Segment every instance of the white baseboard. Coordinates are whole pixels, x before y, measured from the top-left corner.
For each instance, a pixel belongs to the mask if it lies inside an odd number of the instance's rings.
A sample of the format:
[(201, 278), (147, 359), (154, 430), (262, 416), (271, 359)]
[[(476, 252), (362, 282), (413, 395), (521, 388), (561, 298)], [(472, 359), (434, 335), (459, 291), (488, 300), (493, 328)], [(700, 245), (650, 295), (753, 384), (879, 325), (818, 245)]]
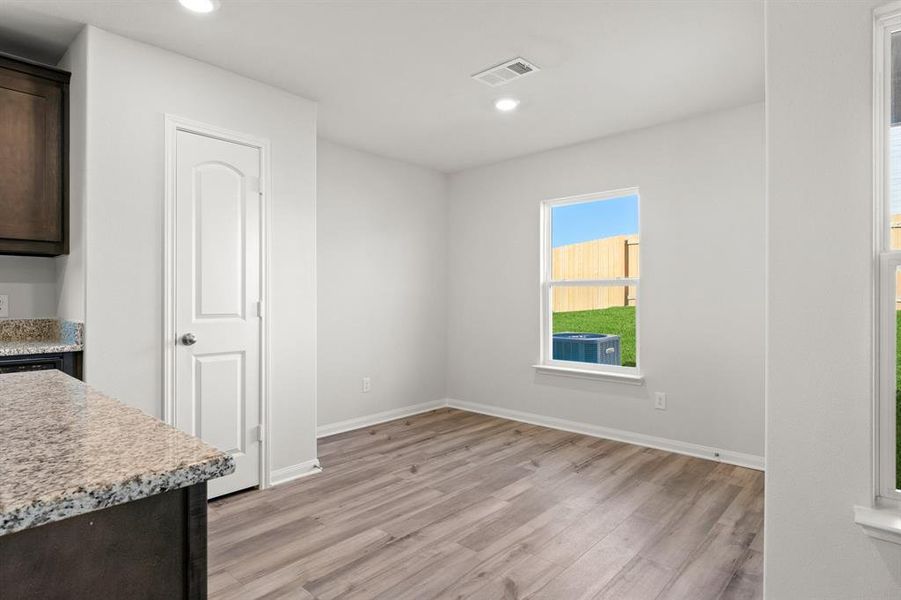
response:
[[(317, 428), (317, 437), (324, 437), (370, 426), (446, 407), (519, 421), (540, 426), (643, 446), (763, 471), (765, 467), (764, 457), (675, 440), (594, 425), (489, 405), (453, 399), (447, 399), (422, 403), (321, 426)], [(282, 483), (310, 473), (293, 474), (298, 470), (309, 469), (307, 464), (272, 472), (272, 484)], [(287, 472), (282, 480), (277, 478), (283, 471)]]
[(572, 421), (488, 405), (452, 399), (448, 399), (446, 405), (452, 408), (508, 419), (570, 432), (618, 441), (726, 463), (763, 471), (765, 466), (764, 457), (731, 451), (690, 443)]
[(273, 470), (270, 475), (270, 485), (274, 486), (282, 484), (310, 475), (318, 473), (322, 471), (318, 459), (314, 459), (299, 464), (279, 469)]
[(370, 426), (426, 412), (447, 406), (447, 402), (443, 400), (436, 400), (373, 414), (317, 427), (317, 438), (320, 438)]

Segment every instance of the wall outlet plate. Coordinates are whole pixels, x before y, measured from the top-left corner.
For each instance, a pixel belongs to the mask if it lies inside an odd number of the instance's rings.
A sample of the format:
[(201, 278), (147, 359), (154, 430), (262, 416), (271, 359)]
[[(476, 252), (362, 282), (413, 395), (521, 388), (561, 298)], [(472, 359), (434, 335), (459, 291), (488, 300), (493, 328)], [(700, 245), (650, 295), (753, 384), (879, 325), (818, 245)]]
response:
[(9, 317), (9, 295), (0, 295), (0, 318)]
[(370, 377), (363, 377), (362, 380), (362, 391), (363, 393), (367, 393), (371, 391), (371, 381)]
[(655, 392), (654, 397), (654, 405), (655, 409), (660, 410), (666, 410), (666, 394), (663, 392)]

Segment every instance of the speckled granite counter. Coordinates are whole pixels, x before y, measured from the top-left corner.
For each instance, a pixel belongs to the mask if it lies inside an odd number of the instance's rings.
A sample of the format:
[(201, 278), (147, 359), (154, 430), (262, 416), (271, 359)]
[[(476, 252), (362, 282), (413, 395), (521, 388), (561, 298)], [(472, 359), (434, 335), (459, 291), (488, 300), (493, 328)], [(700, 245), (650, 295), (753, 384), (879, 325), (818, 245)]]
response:
[(58, 371), (42, 371), (0, 375), (0, 536), (88, 512), (151, 496), (228, 474), (235, 470), (232, 457), (133, 408), (127, 406)]
[(0, 356), (14, 356), (72, 352), (79, 352), (83, 350), (83, 324), (79, 322), (53, 319), (12, 319), (8, 320), (0, 320)]
[(15, 342), (0, 341), (0, 357), (5, 356), (17, 356), (47, 354), (53, 354), (69, 352), (79, 352), (83, 350), (83, 344), (69, 344), (58, 341), (37, 341)]

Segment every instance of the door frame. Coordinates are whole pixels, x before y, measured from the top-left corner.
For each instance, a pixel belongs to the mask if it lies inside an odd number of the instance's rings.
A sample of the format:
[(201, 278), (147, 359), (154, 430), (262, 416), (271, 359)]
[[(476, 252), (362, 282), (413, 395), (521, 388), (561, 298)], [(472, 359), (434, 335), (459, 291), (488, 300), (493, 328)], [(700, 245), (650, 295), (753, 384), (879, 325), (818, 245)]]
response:
[(256, 148), (260, 153), (261, 230), (260, 235), (261, 252), (260, 279), (261, 290), (260, 309), (261, 326), (260, 333), (260, 426), (262, 430), (260, 454), (260, 490), (270, 487), (270, 446), (269, 375), (270, 353), (269, 309), (270, 229), (271, 215), (270, 188), (271, 176), (269, 160), (270, 154), (270, 143), (268, 139), (227, 129), (166, 113), (165, 118), (165, 189), (163, 211), (163, 401), (162, 413), (164, 422), (174, 426), (176, 410), (176, 348), (177, 336), (175, 319), (176, 313), (176, 247), (175, 243), (176, 159), (176, 134), (181, 131)]

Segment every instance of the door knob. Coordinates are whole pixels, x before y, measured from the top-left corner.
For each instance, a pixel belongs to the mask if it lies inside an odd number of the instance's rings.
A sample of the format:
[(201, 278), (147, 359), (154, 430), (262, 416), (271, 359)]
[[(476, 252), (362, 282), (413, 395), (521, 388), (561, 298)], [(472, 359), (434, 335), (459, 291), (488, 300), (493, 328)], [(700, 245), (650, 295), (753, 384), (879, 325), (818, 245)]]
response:
[(181, 341), (184, 345), (189, 346), (195, 344), (197, 340), (196, 336), (192, 333), (186, 333), (181, 336)]

